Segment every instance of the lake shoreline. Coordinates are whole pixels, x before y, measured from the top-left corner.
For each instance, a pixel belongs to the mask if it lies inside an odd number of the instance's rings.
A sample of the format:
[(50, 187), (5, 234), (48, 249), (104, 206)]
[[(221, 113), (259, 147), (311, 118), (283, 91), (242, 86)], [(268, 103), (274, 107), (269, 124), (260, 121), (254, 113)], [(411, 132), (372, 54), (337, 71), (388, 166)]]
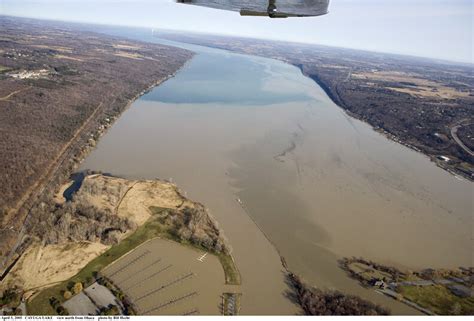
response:
[[(365, 298), (387, 303), (387, 299), (360, 289), (337, 270), (337, 257), (326, 252), (336, 253), (340, 256), (362, 255), (390, 263), (394, 260), (426, 266), (433, 254), (417, 255), (414, 249), (408, 257), (401, 243), (393, 250), (386, 247), (398, 235), (383, 232), (386, 225), (393, 231), (408, 226), (406, 244), (439, 244), (430, 235), (421, 240), (414, 231), (420, 220), (450, 209), (452, 199), (438, 196), (439, 189), (433, 180), (448, 181), (457, 191), (460, 184), (435, 166), (427, 166), (425, 158), (388, 140), (365, 123), (347, 116), (312, 79), (303, 75), (297, 67), (277, 60), (203, 48), (202, 52), (184, 73), (137, 102), (103, 141), (101, 146), (87, 161), (84, 167), (132, 177), (171, 177), (186, 191), (209, 207), (230, 238), (245, 284), (261, 282), (270, 276), (258, 266), (252, 266), (264, 253), (271, 256), (272, 268), (281, 268), (283, 256), (293, 272), (324, 288), (335, 288), (355, 294), (362, 293)], [(462, 260), (463, 247), (441, 259), (432, 260), (436, 265), (449, 263), (449, 259)], [(377, 218), (380, 228), (369, 229), (366, 237), (357, 237), (355, 231), (366, 230), (370, 221)], [(256, 309), (246, 310), (252, 300), (243, 295), (243, 313), (257, 313)], [(465, 236), (461, 234), (445, 245), (442, 252)], [(120, 146), (132, 146), (134, 157), (122, 151)], [(250, 237), (258, 238), (263, 248), (257, 251)], [(397, 313), (415, 313), (394, 303)], [(461, 206), (456, 214), (462, 214), (466, 203), (460, 194)], [(422, 186), (412, 176), (419, 172)], [(430, 220), (429, 228), (437, 227), (437, 221)], [(346, 207), (339, 199), (347, 200)], [(163, 140), (154, 137), (172, 137)], [(382, 207), (391, 211), (378, 211)], [(242, 204), (250, 211), (243, 211)]]
[(304, 71), (302, 66), (288, 62), (283, 60), (279, 60), (296, 67), (301, 71), (303, 75), (318, 84), (321, 88), (327, 95), (331, 99), (333, 103), (349, 116), (362, 122), (368, 125), (376, 132), (382, 135), (386, 138), (391, 141), (399, 144), (423, 155), (427, 157), (430, 161), (440, 168), (446, 171), (458, 179), (461, 178), (474, 183), (474, 176), (469, 176), (462, 172), (457, 172), (446, 166), (445, 167), (445, 162), (440, 161), (438, 158), (433, 156), (419, 148), (399, 138), (395, 135), (391, 133), (386, 129), (382, 127), (378, 127), (371, 124), (369, 120), (355, 113), (350, 111), (339, 98), (334, 96), (332, 91), (328, 88), (324, 82), (317, 77), (313, 77), (309, 74)]
[(337, 90), (330, 88), (331, 84), (326, 83), (320, 76), (315, 73), (311, 75), (304, 70), (308, 65), (303, 64), (297, 60), (294, 63), (287, 55), (277, 51), (269, 52), (264, 50), (260, 52), (256, 43), (252, 42), (253, 39), (249, 38), (250, 45), (248, 50), (241, 47), (243, 38), (235, 38), (236, 44), (225, 43), (226, 41), (221, 42), (212, 40), (204, 35), (202, 39), (194, 35), (184, 35), (177, 33), (163, 33), (164, 39), (171, 39), (175, 41), (198, 45), (240, 54), (245, 55), (274, 59), (296, 67), (301, 70), (302, 74), (317, 83), (326, 93), (331, 100), (349, 116), (365, 123), (372, 127), (374, 131), (382, 134), (390, 140), (416, 151), (428, 157), (429, 160), (458, 179), (462, 178), (470, 182), (474, 182), (474, 175), (470, 175), (466, 172), (461, 170), (455, 165), (450, 164), (439, 157), (439, 153), (430, 153), (427, 146), (421, 145), (417, 147), (409, 143), (404, 139), (390, 132), (386, 128), (374, 126), (369, 118), (350, 111), (339, 96)]

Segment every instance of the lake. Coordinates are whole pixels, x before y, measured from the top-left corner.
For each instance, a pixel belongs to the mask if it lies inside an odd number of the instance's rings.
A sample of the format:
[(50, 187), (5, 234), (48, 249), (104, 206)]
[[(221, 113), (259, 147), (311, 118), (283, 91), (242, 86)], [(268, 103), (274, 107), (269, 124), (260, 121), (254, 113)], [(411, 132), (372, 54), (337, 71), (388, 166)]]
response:
[(337, 260), (345, 256), (360, 256), (383, 263), (405, 268), (447, 267), (471, 266), (473, 249), (472, 231), (473, 195), (472, 183), (456, 177), (437, 167), (425, 156), (387, 139), (362, 122), (352, 118), (332, 102), (318, 85), (293, 66), (272, 59), (235, 54), (221, 50), (171, 42), (152, 37), (147, 31), (135, 29), (103, 29), (108, 33), (148, 41), (179, 46), (195, 51), (197, 55), (175, 76), (136, 101), (100, 140), (97, 147), (83, 163), (81, 169), (99, 170), (128, 178), (154, 178), (171, 179), (192, 199), (204, 203), (219, 223), (233, 248), (233, 253), (242, 276), (242, 314), (295, 313), (296, 307), (285, 296), (287, 289), (279, 256), (284, 257), (291, 270), (301, 275), (306, 281), (323, 288), (332, 288), (355, 294), (390, 307), (394, 313), (416, 313), (406, 306), (361, 287), (337, 267)]

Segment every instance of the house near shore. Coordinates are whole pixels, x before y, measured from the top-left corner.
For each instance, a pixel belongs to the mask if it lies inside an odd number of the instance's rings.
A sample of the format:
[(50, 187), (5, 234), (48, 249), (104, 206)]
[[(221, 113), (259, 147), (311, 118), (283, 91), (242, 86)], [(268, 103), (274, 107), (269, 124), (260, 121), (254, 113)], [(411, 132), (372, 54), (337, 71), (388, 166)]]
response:
[(459, 297), (464, 298), (473, 297), (473, 289), (463, 285), (458, 284), (448, 285), (447, 287), (453, 294)]
[(387, 283), (383, 280), (375, 278), (374, 278), (370, 280), (369, 283), (372, 286), (381, 289), (386, 289), (387, 287)]
[(450, 158), (446, 156), (440, 155), (441, 156), (437, 156), (437, 158), (445, 162), (449, 162), (450, 160)]

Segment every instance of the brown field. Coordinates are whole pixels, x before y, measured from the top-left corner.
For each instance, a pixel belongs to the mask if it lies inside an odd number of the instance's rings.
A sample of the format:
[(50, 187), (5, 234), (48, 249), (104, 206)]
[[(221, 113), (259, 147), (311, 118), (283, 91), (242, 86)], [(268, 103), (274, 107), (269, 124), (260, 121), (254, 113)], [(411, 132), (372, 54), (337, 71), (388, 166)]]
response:
[(127, 58), (140, 60), (144, 58), (146, 58), (145, 57), (137, 53), (122, 51), (120, 51), (114, 54), (115, 56)]
[[(458, 98), (466, 98), (470, 96), (470, 92), (468, 90), (464, 91), (458, 90), (455, 88), (446, 86), (441, 83), (419, 77), (419, 75), (392, 71), (386, 71), (382, 72), (351, 73), (351, 78), (364, 80), (365, 81), (392, 82), (404, 85), (400, 87), (394, 87), (386, 86), (387, 89), (402, 93), (406, 93), (412, 96), (420, 98), (443, 99), (454, 100)], [(372, 83), (372, 86), (376, 87), (377, 83)]]

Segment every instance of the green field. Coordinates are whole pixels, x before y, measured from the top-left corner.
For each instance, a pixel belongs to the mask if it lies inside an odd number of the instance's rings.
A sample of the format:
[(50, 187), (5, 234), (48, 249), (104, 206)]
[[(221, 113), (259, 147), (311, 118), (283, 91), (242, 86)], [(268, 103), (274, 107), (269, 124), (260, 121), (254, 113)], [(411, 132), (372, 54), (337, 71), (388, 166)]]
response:
[(451, 293), (446, 287), (439, 285), (433, 285), (431, 286), (404, 286), (400, 287), (400, 293), (407, 299), (423, 307), (428, 309), (437, 314), (442, 315), (450, 315), (455, 314), (470, 315), (474, 314), (474, 297), (466, 298), (460, 298)]
[(226, 280), (226, 284), (234, 285), (238, 285), (241, 283), (240, 276), (240, 275), (234, 263), (233, 259), (230, 255), (226, 254), (216, 254), (219, 259), (224, 270)]
[[(28, 314), (33, 315), (53, 315), (57, 314), (49, 303), (50, 298), (54, 297), (60, 301), (61, 303), (65, 301), (62, 294), (67, 289), (70, 284), (80, 282), (84, 283), (86, 286), (94, 280), (95, 275), (108, 265), (146, 241), (158, 237), (162, 237), (177, 241), (184, 245), (196, 247), (203, 249), (190, 243), (184, 243), (180, 241), (171, 230), (171, 227), (163, 225), (160, 221), (160, 214), (167, 209), (155, 208), (152, 208), (153, 215), (148, 221), (120, 243), (113, 246), (107, 251), (87, 264), (80, 272), (73, 277), (53, 287), (43, 290), (27, 303)], [(231, 284), (240, 284), (240, 276), (230, 255), (212, 253), (218, 256), (225, 272), (226, 283)]]
[(11, 69), (5, 66), (0, 65), (0, 73), (2, 73), (10, 70)]

